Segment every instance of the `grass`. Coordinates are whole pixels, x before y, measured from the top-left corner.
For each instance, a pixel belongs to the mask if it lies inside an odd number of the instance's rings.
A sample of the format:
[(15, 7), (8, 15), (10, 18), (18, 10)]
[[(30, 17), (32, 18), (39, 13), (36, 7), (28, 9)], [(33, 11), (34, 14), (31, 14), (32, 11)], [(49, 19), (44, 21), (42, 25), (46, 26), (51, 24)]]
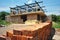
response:
[(4, 20), (0, 20), (0, 25), (9, 25), (10, 23)]
[(60, 22), (53, 22), (53, 27), (56, 28), (60, 28)]

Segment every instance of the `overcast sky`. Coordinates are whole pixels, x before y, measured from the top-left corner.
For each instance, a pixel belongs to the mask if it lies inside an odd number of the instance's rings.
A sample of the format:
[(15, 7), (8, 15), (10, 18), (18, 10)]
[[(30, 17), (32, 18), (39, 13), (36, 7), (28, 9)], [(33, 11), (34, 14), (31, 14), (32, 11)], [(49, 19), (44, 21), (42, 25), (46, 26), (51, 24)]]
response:
[[(44, 6), (46, 7), (42, 9), (46, 9), (46, 13), (47, 15), (51, 14), (55, 14), (60, 15), (60, 0), (36, 0), (36, 1), (40, 1), (38, 2), (42, 1), (44, 2), (39, 4), (42, 6)], [(29, 4), (34, 2), (35, 0), (0, 0), (0, 11), (5, 11), (10, 12), (9, 6), (10, 7), (16, 7), (16, 5), (19, 5), (20, 6), (24, 4), (24, 3)]]

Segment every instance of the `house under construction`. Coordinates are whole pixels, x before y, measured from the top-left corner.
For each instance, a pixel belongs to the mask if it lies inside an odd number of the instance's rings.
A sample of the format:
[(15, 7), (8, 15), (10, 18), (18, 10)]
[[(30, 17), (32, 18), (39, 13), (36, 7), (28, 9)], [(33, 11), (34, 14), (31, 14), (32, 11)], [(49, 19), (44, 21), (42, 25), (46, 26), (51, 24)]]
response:
[[(12, 22), (12, 23), (19, 23), (19, 24), (14, 24), (14, 25), (13, 24), (11, 28), (13, 28), (12, 30), (7, 30), (5, 38), (8, 40), (50, 40), (51, 39), (51, 36), (50, 35), (51, 35), (51, 29), (52, 29), (52, 21), (44, 14), (44, 11), (41, 6), (38, 4), (42, 2), (37, 2), (35, 1), (35, 3), (32, 3), (32, 4), (27, 4), (25, 3), (25, 5), (19, 6), (13, 8), (10, 7), (10, 11), (11, 11), (10, 15), (6, 16), (6, 21), (8, 21), (8, 22)], [(37, 20), (38, 22), (34, 24), (33, 22), (34, 22), (34, 20)], [(29, 22), (27, 23), (27, 21)], [(31, 20), (32, 20), (32, 23)], [(20, 23), (22, 23), (20, 24)], [(25, 22), (26, 22), (26, 23)], [(29, 24), (30, 23), (30, 24)], [(6, 38), (7, 37), (7, 38)], [(2, 38), (3, 39), (3, 38)]]
[(6, 16), (6, 21), (16, 23), (23, 23), (27, 20), (35, 20), (42, 21), (42, 22), (46, 21), (46, 15), (44, 14), (44, 10), (42, 8), (39, 4), (40, 3), (42, 3), (42, 1), (40, 2), (36, 2), (35, 0), (35, 3), (27, 4), (25, 2), (25, 5), (19, 6), (17, 6), (13, 8), (10, 7), (10, 11), (11, 11), (10, 15)]

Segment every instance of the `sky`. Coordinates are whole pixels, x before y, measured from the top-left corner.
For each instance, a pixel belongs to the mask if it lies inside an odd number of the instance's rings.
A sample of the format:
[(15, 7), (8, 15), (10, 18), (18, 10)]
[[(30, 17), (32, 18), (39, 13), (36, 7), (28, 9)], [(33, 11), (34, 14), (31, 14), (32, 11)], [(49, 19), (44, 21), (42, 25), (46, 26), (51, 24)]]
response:
[(40, 3), (40, 6), (45, 6), (43, 9), (45, 10), (45, 14), (49, 15), (52, 14), (60, 15), (60, 0), (0, 0), (0, 12), (3, 11), (10, 12), (10, 8), (8, 7), (16, 7), (16, 5), (20, 5), (18, 6), (24, 5), (24, 3), (28, 4), (33, 3), (36, 1), (38, 2), (43, 1), (43, 3)]

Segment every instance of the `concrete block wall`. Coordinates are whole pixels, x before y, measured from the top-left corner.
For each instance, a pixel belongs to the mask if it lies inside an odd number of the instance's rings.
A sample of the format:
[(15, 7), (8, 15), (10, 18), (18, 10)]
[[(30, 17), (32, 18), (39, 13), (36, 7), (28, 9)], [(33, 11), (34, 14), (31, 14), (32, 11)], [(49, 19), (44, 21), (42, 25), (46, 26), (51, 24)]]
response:
[(14, 23), (23, 23), (23, 19), (20, 18), (20, 16), (15, 16), (11, 17), (11, 22)]
[(12, 21), (11, 20), (10, 16), (5, 16), (5, 20), (8, 22)]
[[(17, 16), (12, 16), (6, 17), (6, 19), (8, 22), (17, 23), (24, 23), (23, 20), (23, 18), (22, 20), (20, 15), (15, 15)], [(27, 20), (37, 20), (37, 14), (29, 14), (31, 15), (27, 15)]]
[(37, 15), (30, 14), (32, 15), (27, 15), (27, 20), (36, 20), (37, 19)]

